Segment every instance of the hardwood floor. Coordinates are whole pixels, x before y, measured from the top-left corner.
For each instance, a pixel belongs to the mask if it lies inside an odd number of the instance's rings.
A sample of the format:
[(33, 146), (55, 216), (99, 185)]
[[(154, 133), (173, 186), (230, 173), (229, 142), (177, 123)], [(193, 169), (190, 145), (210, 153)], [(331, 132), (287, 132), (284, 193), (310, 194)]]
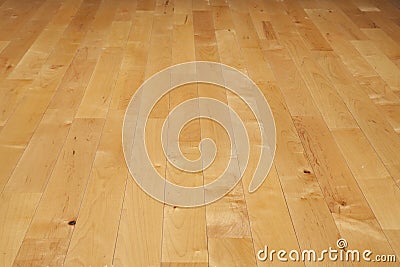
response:
[[(337, 239), (345, 238), (349, 249), (371, 250), (374, 255), (396, 255), (397, 263), (383, 263), (378, 266), (399, 266), (400, 258), (400, 3), (395, 0), (248, 0), (0, 0), (0, 217), (0, 266), (80, 266), (84, 267), (125, 266), (267, 266), (274, 265), (313, 266), (376, 266), (377, 262), (299, 262), (259, 261), (256, 254), (265, 247), (276, 250), (322, 250), (336, 247)], [(254, 117), (240, 98), (218, 86), (207, 84), (192, 84), (183, 86), (162, 97), (151, 113), (146, 127), (149, 156), (158, 172), (174, 183), (187, 186), (197, 186), (213, 181), (222, 173), (230, 156), (229, 138), (221, 125), (204, 118), (193, 120), (181, 130), (180, 149), (187, 158), (195, 159), (201, 156), (197, 148), (201, 138), (215, 139), (218, 152), (213, 166), (190, 177), (167, 161), (161, 148), (160, 129), (169, 112), (181, 102), (201, 96), (216, 98), (237, 110), (252, 138), (250, 162), (242, 180), (231, 192), (215, 203), (197, 208), (181, 208), (162, 204), (144, 193), (131, 177), (124, 160), (121, 137), (124, 114), (131, 98), (140, 85), (150, 76), (171, 65), (194, 60), (222, 62), (249, 75), (264, 94), (274, 115), (277, 132), (277, 148), (272, 169), (262, 186), (252, 194), (247, 190), (260, 153), (260, 133)]]

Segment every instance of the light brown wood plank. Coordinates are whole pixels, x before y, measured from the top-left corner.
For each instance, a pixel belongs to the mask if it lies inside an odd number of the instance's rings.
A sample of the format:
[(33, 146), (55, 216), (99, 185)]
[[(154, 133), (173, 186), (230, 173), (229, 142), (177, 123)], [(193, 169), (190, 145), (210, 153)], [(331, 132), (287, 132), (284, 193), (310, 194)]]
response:
[(350, 77), (345, 75), (346, 71), (344, 67), (337, 59), (334, 55), (330, 54), (329, 56), (321, 57), (321, 65), (325, 66), (327, 73), (335, 84), (336, 88), (360, 127), (364, 132), (382, 159), (397, 184), (399, 183), (399, 161), (395, 155), (397, 150), (399, 149), (399, 140), (397, 135), (393, 128), (382, 115), (377, 107), (371, 103), (370, 99), (365, 94), (356, 84), (352, 84)]
[[(327, 127), (317, 118), (313, 117), (295, 117), (294, 122), (298, 131), (308, 158), (324, 193), (325, 198), (331, 211), (340, 232), (346, 239), (350, 243), (357, 247), (366, 249), (370, 248), (377, 251), (390, 251), (390, 247), (375, 217), (358, 185), (346, 164), (333, 138), (329, 132)], [(363, 230), (361, 233), (353, 231), (354, 227), (358, 229), (364, 229), (369, 235), (367, 237)]]
[(69, 109), (77, 111), (94, 70), (100, 54), (101, 50), (97, 48), (82, 48), (78, 50), (61, 83), (54, 95), (49, 105), (49, 109)]
[(400, 103), (400, 99), (394, 90), (393, 92), (387, 83), (379, 76), (377, 75), (375, 76), (358, 78), (357, 80), (362, 89), (375, 104), (378, 105), (393, 104)]
[(298, 1), (294, 0), (295, 1), (289, 1), (285, 6), (288, 14), (294, 24), (308, 47), (311, 50), (315, 50), (328, 51), (333, 50), (329, 44), (313, 23), (309, 18), (301, 6)]
[(356, 48), (365, 58), (377, 72), (387, 83), (394, 91), (400, 91), (400, 69), (393, 63), (380, 51), (374, 46), (372, 42), (368, 41), (353, 41), (352, 43)]
[[(1, 244), (3, 248), (10, 248), (16, 251), (9, 259), (7, 266), (11, 266), (17, 253), (16, 246), (20, 247), (23, 239), (30, 223), (45, 187), (53, 169), (59, 153), (67, 135), (71, 124), (72, 112), (64, 112), (57, 110), (47, 112), (35, 133), (25, 152), (21, 158), (3, 192), (3, 196), (12, 195), (31, 198), (27, 201), (22, 200), (18, 205), (16, 209), (11, 209), (3, 215), (4, 220), (11, 221), (20, 214), (24, 214), (24, 220), (18, 221), (18, 228), (9, 228), (7, 233), (14, 237), (9, 239), (7, 238), (3, 239)], [(9, 203), (6, 199), (3, 203), (8, 203), (13, 206), (11, 199)], [(47, 154), (42, 152), (47, 150)], [(9, 252), (5, 252), (7, 256)]]
[(237, 41), (242, 48), (255, 48), (259, 47), (258, 41), (258, 37), (257, 33), (254, 29), (253, 23), (249, 13), (241, 13), (242, 11), (241, 12), (231, 11), (231, 15), (234, 23), (235, 31), (237, 37)]
[(208, 242), (210, 251), (210, 261), (209, 266), (256, 266), (252, 244), (251, 239), (245, 238), (209, 238)]
[(13, 38), (8, 46), (1, 52), (0, 57), (0, 77), (4, 78), (7, 77), (27, 51), (42, 30), (56, 14), (56, 12), (60, 7), (61, 4), (60, 1), (47, 1), (41, 5), (40, 8), (36, 9), (31, 19), (24, 24), (24, 30), (18, 33), (18, 38)]
[(127, 38), (129, 34), (132, 24), (132, 22), (128, 21), (121, 22), (119, 21), (114, 21), (111, 26), (110, 34), (108, 39), (107, 46), (112, 47), (124, 47), (127, 41)]
[(76, 117), (81, 118), (105, 118), (110, 104), (112, 93), (118, 73), (122, 59), (122, 48), (107, 48), (103, 50), (90, 81), (78, 110)]
[(79, 8), (79, 9), (65, 31), (64, 31), (62, 40), (65, 42), (67, 40), (72, 43), (79, 44), (87, 33), (92, 24), (96, 14), (99, 8), (100, 2), (95, 0), (90, 1), (83, 1)]
[(338, 94), (332, 84), (326, 76), (321, 70), (320, 66), (315, 62), (302, 44), (300, 40), (290, 39), (285, 44), (290, 54), (305, 82), (316, 104), (329, 128), (356, 127), (356, 125), (349, 111), (343, 101)]
[(161, 255), (162, 219), (162, 212), (163, 204), (155, 200), (141, 190), (135, 182), (132, 177), (128, 176), (123, 208), (121, 216), (114, 258), (114, 266), (133, 266), (136, 264), (140, 266), (158, 266), (160, 263)]
[[(161, 261), (163, 229), (163, 212), (164, 204), (152, 198), (140, 188), (129, 173), (128, 177), (120, 223), (117, 242), (115, 250), (114, 263), (117, 266), (124, 266), (138, 264), (146, 266), (158, 265)], [(157, 142), (151, 142), (148, 147), (149, 157), (157, 170), (161, 175), (165, 175), (166, 165), (166, 160), (161, 150), (159, 150), (160, 140), (156, 138), (162, 124), (163, 120), (159, 118), (150, 118), (147, 123), (146, 127), (153, 134), (147, 137), (148, 140), (157, 140)], [(165, 104), (163, 108), (169, 108)], [(146, 230), (141, 227), (145, 225)], [(145, 247), (140, 244), (147, 244)], [(154, 249), (147, 249), (150, 247)]]
[[(80, 46), (86, 46), (103, 47), (105, 40), (107, 40), (111, 32), (111, 28), (114, 16), (118, 5), (113, 1), (107, 0), (105, 1), (96, 1), (95, 4), (100, 4), (94, 17), (93, 21), (90, 25), (89, 29), (82, 42)], [(71, 34), (79, 34), (79, 30), (78, 33), (71, 32)], [(89, 26), (86, 23), (85, 27)]]
[(339, 7), (353, 22), (355, 24), (361, 29), (366, 28), (375, 28), (378, 26), (369, 18), (368, 18), (367, 14), (359, 9), (352, 1), (340, 0), (336, 1), (335, 0), (335, 5)]
[(0, 41), (0, 54), (4, 48), (9, 44), (9, 41)]
[[(395, 203), (399, 197), (399, 187), (395, 184), (379, 158), (374, 151), (361, 131), (357, 129), (350, 129), (346, 130), (335, 130), (334, 135), (335, 139), (338, 144), (358, 183), (361, 189), (364, 193), (368, 202), (384, 232), (393, 250), (398, 256), (400, 243), (398, 241), (398, 235), (399, 221), (397, 217), (400, 212), (396, 212), (397, 206), (387, 205), (389, 203)], [(360, 158), (358, 155), (364, 155)]]
[[(104, 123), (104, 119), (75, 119), (73, 123), (65, 144), (61, 152), (49, 181), (43, 193), (42, 197), (14, 263), (15, 266), (28, 264), (45, 265), (61, 265), (67, 252), (74, 226), (67, 224), (71, 221), (76, 221), (84, 192), (86, 187), (89, 176), (100, 136)], [(34, 253), (35, 246), (38, 254)]]
[[(60, 151), (69, 132), (73, 117), (73, 110), (48, 110), (44, 116), (40, 124), (33, 135), (25, 151), (17, 165), (4, 190), (8, 192), (35, 193), (42, 193), (49, 178), (52, 172)], [(43, 151), (47, 151), (47, 153), (43, 153)]]
[(318, 112), (311, 95), (305, 83), (286, 50), (282, 49), (280, 50), (265, 51), (265, 57), (270, 63), (275, 76), (277, 84), (284, 97), (291, 115), (295, 116), (298, 115), (303, 115), (305, 116), (315, 114)]
[[(0, 143), (9, 146), (15, 146), (21, 148), (25, 148), (28, 143), (38, 124), (39, 123), (50, 100), (52, 95), (52, 90), (54, 90), (62, 76), (64, 71), (62, 67), (58, 69), (49, 69), (44, 78), (32, 86), (49, 83), (46, 91), (39, 93), (35, 90), (30, 90), (18, 106), (0, 133)], [(17, 156), (14, 163), (9, 162), (3, 170), (4, 174), (1, 181), (3, 187), (5, 182), (7, 181), (12, 170), (15, 166), (20, 156)]]
[(63, 3), (57, 11), (53, 19), (43, 30), (10, 74), (8, 78), (15, 79), (30, 79), (34, 78), (38, 75), (41, 68), (50, 54), (52, 49), (60, 38), (77, 11), (82, 0), (75, 0)]
[(243, 58), (241, 55), (241, 51), (239, 46), (236, 40), (235, 35), (232, 31), (222, 30), (218, 30), (216, 33), (216, 38), (218, 46), (218, 51), (223, 63), (233, 67), (245, 73), (247, 72)]
[(388, 36), (385, 32), (380, 29), (362, 29), (363, 32), (367, 35), (369, 39), (373, 41), (376, 46), (391, 60), (399, 67), (400, 65), (400, 45), (399, 45)]
[(282, 94), (277, 86), (271, 84), (262, 89), (269, 103), (274, 114), (277, 130), (277, 149), (275, 157), (276, 167), (289, 212), (300, 248), (305, 249), (312, 247), (324, 249), (325, 245), (334, 243), (338, 237), (339, 233), (326, 202), (325, 202), (322, 191), (309, 162), (308, 161), (300, 139), (296, 130)]
[[(125, 194), (114, 258), (114, 266), (128, 266), (136, 264), (146, 266), (151, 266), (160, 265), (162, 259), (163, 215), (164, 204), (152, 198), (143, 191), (138, 186), (129, 174)], [(148, 49), (147, 58), (142, 58), (139, 52), (144, 50), (135, 50), (134, 56), (138, 56), (144, 60), (139, 60), (138, 70), (143, 70), (144, 78), (148, 78), (152, 75), (170, 64), (171, 60), (171, 37), (165, 31), (161, 30), (172, 26), (172, 17), (169, 15), (152, 18), (144, 15), (144, 22), (134, 29), (139, 34), (135, 37), (142, 42), (140, 49)], [(153, 109), (146, 126), (152, 134), (146, 137), (152, 140), (158, 140), (158, 142), (150, 142), (150, 147), (148, 147), (149, 157), (157, 170), (160, 174), (165, 175), (166, 169), (166, 160), (162, 152), (157, 145), (160, 141), (159, 137), (160, 125), (168, 112), (169, 100), (169, 95), (164, 100), (157, 103), (157, 108)], [(146, 26), (147, 22), (153, 25), (151, 33), (149, 36)], [(149, 48), (143, 46), (145, 42), (149, 42)], [(147, 229), (141, 229), (144, 224)], [(135, 60), (135, 57), (131, 57), (131, 60)], [(144, 246), (140, 244), (148, 244)]]
[(15, 258), (20, 248), (22, 241), (24, 238), (27, 226), (30, 223), (31, 219), (35, 212), (35, 204), (40, 200), (41, 194), (39, 193), (22, 193), (8, 192), (2, 194), (1, 197), (0, 212), (5, 220), (0, 229), (1, 240), (0, 243), (0, 263), (4, 266), (12, 266)]
[(123, 112), (119, 111), (113, 111), (108, 114), (99, 145), (97, 149), (84, 199), (83, 199), (75, 227), (64, 263), (64, 266), (97, 266), (112, 265), (119, 223), (127, 176), (127, 169), (120, 144), (122, 141), (121, 139)]
[(398, 43), (400, 40), (400, 36), (399, 29), (400, 31), (400, 26), (398, 25), (388, 18), (381, 13), (375, 12), (369, 12), (367, 15), (375, 24), (389, 35), (394, 41)]
[(325, 16), (327, 12), (323, 10), (313, 9), (305, 9), (306, 12), (317, 27), (327, 39), (330, 44), (334, 50), (341, 58), (344, 63), (355, 76), (370, 77), (378, 74), (376, 72), (360, 54), (349, 41), (345, 39), (342, 35), (341, 30), (337, 28), (335, 24), (326, 22)]
[[(273, 168), (262, 186), (257, 190), (257, 194), (249, 194), (246, 190), (245, 192), (248, 211), (251, 225), (252, 235), (255, 252), (265, 248), (265, 245), (276, 250), (283, 249), (299, 249), (299, 246), (292, 219), (290, 215), (275, 166)], [(266, 261), (262, 262), (258, 260), (258, 266), (269, 266), (270, 262)], [(274, 265), (284, 265), (288, 263), (276, 261), (275, 260)], [(304, 263), (293, 263), (290, 265), (304, 266)], [(244, 181), (250, 181), (245, 172)], [(250, 167), (248, 173), (251, 174), (255, 169)], [(248, 183), (244, 182), (244, 188), (248, 188)], [(253, 148), (257, 151), (257, 146)]]
[(0, 87), (0, 106), (1, 110), (0, 119), (0, 125), (4, 126), (9, 118), (15, 110), (17, 106), (23, 98), (28, 88), (32, 81), (16, 80), (2, 80)]
[(226, 30), (233, 29), (234, 27), (233, 21), (231, 16), (229, 7), (225, 6), (214, 6), (212, 10), (213, 10), (213, 15), (214, 25), (216, 30)]
[[(190, 208), (175, 207), (168, 205), (164, 205), (163, 228), (162, 255), (161, 262), (162, 266), (166, 263), (184, 263), (188, 265), (199, 263), (208, 263), (207, 240), (206, 207)], [(195, 60), (195, 50), (193, 20), (189, 18), (182, 24), (174, 23), (172, 30), (171, 60), (175, 64)], [(192, 150), (197, 150), (197, 146), (200, 141), (200, 120), (195, 120), (182, 129), (179, 137), (180, 143), (180, 148), (186, 157), (190, 158)], [(175, 184), (189, 187), (203, 185), (203, 176), (202, 172), (196, 173), (188, 173), (175, 168), (169, 161), (166, 166), (165, 178)], [(198, 97), (198, 93), (196, 84), (192, 84), (179, 87), (169, 93), (169, 112), (182, 102), (192, 98)], [(157, 140), (161, 135), (161, 131), (155, 131), (154, 136)], [(161, 143), (157, 142), (157, 150), (162, 151)]]
[(2, 40), (10, 40), (17, 35), (19, 31), (25, 24), (28, 21), (34, 16), (37, 10), (43, 5), (45, 1), (30, 2), (16, 1), (6, 1), (1, 7), (1, 22), (0, 27)]
[(124, 50), (124, 54), (116, 82), (114, 91), (110, 105), (110, 109), (120, 109), (125, 110), (132, 96), (136, 90), (144, 80), (145, 70), (144, 71), (147, 61), (147, 56), (149, 47), (148, 43), (150, 39), (150, 31), (146, 30), (152, 26), (153, 18), (147, 14), (144, 13), (136, 15), (128, 37), (128, 41)]

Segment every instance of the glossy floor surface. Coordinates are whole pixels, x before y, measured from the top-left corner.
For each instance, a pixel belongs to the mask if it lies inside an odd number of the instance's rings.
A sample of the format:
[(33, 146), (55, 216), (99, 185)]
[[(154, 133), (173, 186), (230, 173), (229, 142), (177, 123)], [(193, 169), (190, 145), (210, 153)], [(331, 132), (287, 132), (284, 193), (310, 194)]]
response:
[[(385, 263), (378, 266), (399, 266), (400, 247), (400, 3), (395, 0), (340, 0), (336, 1), (296, 0), (136, 0), (0, 0), (0, 266), (81, 266), (85, 267), (124, 266), (264, 266), (277, 265), (314, 266), (313, 262), (283, 262), (257, 259), (256, 253), (267, 245), (269, 250), (295, 250), (336, 248), (338, 238), (347, 240), (347, 249), (370, 250), (376, 255), (397, 255), (397, 263)], [(202, 138), (213, 138), (218, 149), (216, 161), (206, 170), (188, 175), (167, 162), (160, 145), (160, 128), (169, 112), (182, 101), (202, 96), (215, 98), (226, 103), (238, 112), (251, 138), (250, 161), (242, 180), (227, 196), (212, 204), (197, 208), (180, 208), (159, 203), (142, 191), (130, 176), (123, 155), (121, 135), (123, 118), (131, 97), (144, 80), (165, 67), (192, 60), (223, 62), (247, 74), (257, 84), (271, 107), (276, 122), (277, 148), (271, 171), (262, 186), (253, 194), (247, 190), (258, 161), (260, 142), (258, 124), (241, 99), (220, 87), (207, 84), (192, 84), (179, 87), (161, 99), (154, 108), (146, 125), (149, 156), (158, 172), (172, 182), (187, 186), (198, 186), (218, 178), (230, 157), (228, 136), (219, 124), (204, 118), (193, 120), (181, 130), (180, 147), (187, 159), (200, 157), (198, 145)], [(327, 258), (319, 266), (376, 266), (377, 263), (331, 262)]]

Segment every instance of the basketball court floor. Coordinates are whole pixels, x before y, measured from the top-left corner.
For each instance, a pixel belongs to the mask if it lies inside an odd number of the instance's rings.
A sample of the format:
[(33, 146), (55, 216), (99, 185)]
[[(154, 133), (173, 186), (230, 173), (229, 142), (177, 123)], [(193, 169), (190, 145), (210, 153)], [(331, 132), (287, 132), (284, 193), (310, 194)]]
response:
[[(395, 0), (248, 0), (0, 0), (0, 267), (53, 266), (89, 267), (194, 266), (399, 266), (400, 256), (400, 2)], [(333, 259), (320, 252), (333, 249), (339, 255), (352, 256), (355, 250), (360, 251), (360, 260)], [(224, 174), (227, 179), (224, 184), (219, 183)]]

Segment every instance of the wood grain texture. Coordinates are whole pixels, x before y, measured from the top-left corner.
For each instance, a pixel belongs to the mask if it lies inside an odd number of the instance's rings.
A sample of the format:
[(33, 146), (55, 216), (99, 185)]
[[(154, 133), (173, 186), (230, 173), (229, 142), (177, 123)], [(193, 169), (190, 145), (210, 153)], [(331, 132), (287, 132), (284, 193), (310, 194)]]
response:
[[(374, 255), (396, 255), (397, 262), (384, 265), (397, 267), (400, 258), (400, 114), (400, 4), (395, 0), (322, 0), (250, 0), (0, 0), (0, 217), (0, 266), (64, 266), (101, 267), (160, 266), (164, 267), (247, 266), (375, 266), (374, 262), (332, 262), (327, 259), (322, 263), (271, 260), (261, 261), (257, 259), (258, 252), (268, 246), (269, 250), (322, 250), (335, 247), (338, 238), (347, 239), (348, 249), (371, 250)], [(243, 173), (243, 179), (227, 194), (216, 202), (197, 208), (185, 208), (167, 205), (153, 199), (136, 184), (125, 163), (121, 135), (125, 112), (133, 95), (144, 81), (161, 70), (172, 65), (196, 60), (220, 62), (236, 68), (254, 81), (268, 102), (275, 119), (277, 148), (272, 167), (265, 181), (255, 193), (247, 192), (258, 161), (262, 145), (259, 125), (246, 103), (237, 95), (220, 86), (202, 83), (182, 85), (160, 98), (152, 110), (146, 125), (146, 146), (150, 160), (158, 173), (171, 182), (188, 187), (204, 185), (217, 179), (224, 171), (229, 160), (238, 156), (230, 152), (230, 139), (223, 126), (207, 118), (198, 118), (187, 123), (180, 131), (179, 146), (184, 156), (193, 161), (200, 157), (199, 143), (206, 138), (214, 140), (217, 150), (216, 158), (209, 168), (192, 174), (176, 168), (164, 155), (161, 140), (161, 128), (167, 115), (181, 103), (192, 98), (205, 97), (217, 99), (237, 112), (245, 127), (250, 141), (249, 163)]]

